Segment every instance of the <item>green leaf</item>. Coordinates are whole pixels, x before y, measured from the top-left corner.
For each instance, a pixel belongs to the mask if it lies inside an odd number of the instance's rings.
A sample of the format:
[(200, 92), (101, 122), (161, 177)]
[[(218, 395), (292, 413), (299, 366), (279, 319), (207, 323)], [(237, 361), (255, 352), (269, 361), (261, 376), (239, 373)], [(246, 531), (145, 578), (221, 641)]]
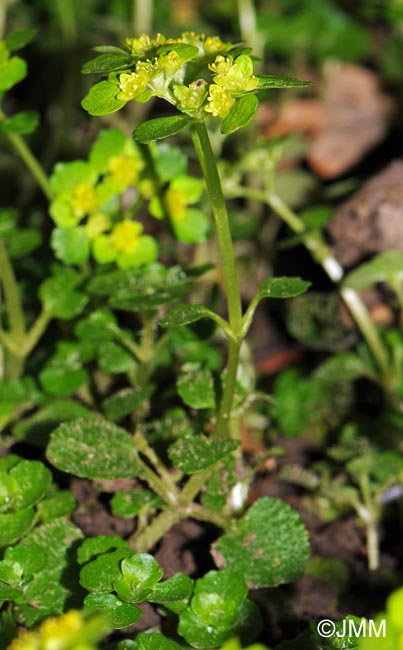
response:
[(380, 282), (388, 282), (392, 279), (395, 278), (401, 282), (403, 278), (403, 252), (399, 250), (388, 250), (372, 258), (369, 262), (362, 264), (357, 268), (350, 272), (344, 279), (343, 284), (358, 291), (364, 290)]
[(168, 454), (174, 466), (183, 471), (189, 474), (206, 469), (215, 465), (231, 455), (238, 447), (238, 442), (234, 440), (211, 440), (202, 436), (188, 437), (177, 440), (174, 444), (169, 447)]
[(75, 393), (81, 386), (87, 382), (88, 378), (87, 372), (82, 367), (74, 367), (74, 364), (66, 363), (60, 363), (57, 359), (53, 364), (52, 360), (39, 374), (39, 378), (42, 388), (50, 394), (59, 397), (66, 397)]
[(69, 490), (61, 490), (52, 496), (41, 501), (38, 505), (37, 512), (42, 522), (47, 522), (60, 517), (68, 517), (74, 510), (76, 503), (74, 494)]
[(108, 593), (114, 591), (114, 581), (121, 578), (122, 573), (120, 567), (122, 560), (132, 555), (132, 551), (126, 547), (122, 547), (110, 552), (104, 553), (96, 557), (81, 568), (80, 573), (80, 584), (87, 590), (91, 592)]
[(189, 598), (191, 596), (193, 589), (193, 580), (183, 573), (177, 573), (172, 577), (164, 581), (157, 584), (147, 596), (147, 601), (161, 604), (184, 600)]
[(0, 91), (7, 91), (26, 77), (27, 71), (27, 66), (24, 60), (17, 56), (13, 56), (2, 64), (0, 70)]
[(199, 49), (195, 46), (184, 43), (174, 43), (161, 46), (157, 50), (157, 55), (162, 56), (172, 51), (177, 53), (182, 64), (187, 62), (195, 58), (199, 53)]
[(191, 608), (186, 608), (180, 615), (178, 629), (179, 634), (190, 644), (192, 648), (214, 648), (224, 643), (232, 635), (232, 629), (224, 626), (215, 626), (205, 624), (196, 616)]
[(116, 95), (118, 90), (116, 85), (111, 83), (108, 81), (101, 81), (90, 88), (88, 93), (81, 102), (82, 107), (91, 115), (98, 116), (109, 114), (117, 111), (124, 106), (127, 102), (116, 99)]
[(104, 53), (92, 59), (84, 64), (81, 70), (82, 74), (101, 74), (124, 69), (127, 68), (130, 63), (132, 57), (128, 54), (116, 53)]
[(66, 601), (79, 606), (78, 600), (71, 597), (77, 593), (78, 583), (75, 565), (71, 563), (70, 557), (72, 547), (82, 536), (81, 531), (65, 519), (60, 518), (36, 528), (23, 540), (22, 545), (29, 551), (34, 546), (39, 546), (46, 555), (46, 565), (40, 572), (36, 573), (24, 590), (24, 603), (15, 608), (15, 615), (17, 621), (30, 627), (45, 617), (63, 613)]
[(102, 403), (103, 408), (108, 419), (113, 421), (117, 421), (132, 413), (149, 399), (153, 392), (153, 387), (149, 385), (142, 388), (129, 388), (123, 389), (111, 396)]
[(37, 127), (39, 123), (39, 115), (33, 111), (23, 111), (16, 114), (0, 123), (0, 128), (3, 132), (24, 135), (31, 134)]
[(77, 560), (79, 564), (85, 564), (91, 560), (102, 554), (120, 549), (124, 549), (129, 552), (128, 543), (120, 537), (116, 536), (99, 535), (99, 536), (88, 538), (82, 543), (77, 552)]
[(23, 460), (10, 470), (9, 475), (16, 483), (16, 492), (14, 506), (18, 509), (28, 508), (38, 503), (46, 493), (51, 483), (52, 477), (51, 472), (39, 461), (35, 461)]
[(312, 81), (302, 81), (292, 78), (286, 76), (268, 75), (257, 75), (259, 82), (258, 90), (264, 89), (268, 89), (295, 88), (308, 87), (312, 85)]
[(16, 542), (24, 536), (30, 529), (35, 516), (34, 510), (31, 508), (27, 508), (12, 514), (0, 514), (0, 547), (8, 546)]
[(141, 471), (137, 461), (137, 453), (134, 447), (131, 436), (123, 429), (100, 418), (95, 417), (91, 419), (80, 419), (63, 424), (53, 432), (47, 450), (47, 457), (54, 466), (63, 471), (68, 472), (80, 477), (104, 479), (105, 478), (112, 479), (134, 477)]
[(177, 390), (184, 403), (193, 408), (198, 409), (210, 409), (215, 408), (216, 403), (213, 379), (212, 373), (206, 368), (204, 368), (197, 364), (186, 363), (183, 367), (177, 381)]
[(198, 321), (203, 318), (211, 318), (211, 313), (209, 309), (202, 305), (194, 304), (183, 304), (175, 307), (159, 321), (159, 325), (163, 327), (174, 327), (181, 326)]
[(195, 588), (191, 603), (191, 607), (194, 613), (202, 623), (216, 627), (221, 627), (228, 628), (235, 624), (239, 618), (241, 607), (248, 595), (248, 589), (242, 574), (226, 569), (219, 571), (210, 571), (202, 578), (196, 581)]
[(145, 122), (138, 126), (133, 133), (133, 137), (138, 141), (142, 143), (149, 143), (156, 140), (163, 139), (176, 134), (189, 126), (193, 122), (192, 118), (178, 115), (153, 119)]
[(162, 502), (161, 498), (149, 490), (143, 489), (138, 489), (134, 491), (116, 492), (111, 499), (111, 508), (114, 515), (118, 517), (127, 518), (132, 518), (137, 516), (144, 510), (148, 512), (162, 506)]
[(39, 291), (39, 296), (45, 309), (55, 317), (64, 320), (70, 320), (82, 312), (89, 299), (81, 292), (74, 289), (74, 285), (79, 281), (77, 276), (61, 273), (44, 281), (41, 285)]
[(71, 194), (80, 183), (92, 186), (94, 185), (97, 179), (98, 175), (97, 171), (88, 162), (81, 160), (76, 160), (68, 163), (59, 162), (55, 166), (51, 178), (50, 178), (52, 190), (55, 195), (60, 194)]
[(306, 292), (311, 284), (311, 282), (303, 280), (298, 277), (275, 277), (267, 279), (261, 284), (257, 293), (257, 297), (260, 299), (269, 298), (275, 298), (284, 299), (294, 297)]
[(134, 641), (129, 640), (120, 642), (118, 646), (118, 650), (184, 650), (182, 645), (177, 644), (175, 641), (167, 638), (161, 634), (156, 632), (139, 633)]
[(84, 227), (58, 227), (53, 230), (51, 238), (51, 246), (55, 254), (56, 258), (67, 264), (77, 265), (81, 265), (88, 261), (90, 253), (90, 241), (87, 235)]
[(149, 594), (163, 575), (163, 570), (155, 558), (148, 554), (144, 553), (139, 553), (123, 560), (121, 564), (121, 570), (123, 577), (114, 580), (114, 588), (121, 599), (130, 602), (140, 602), (146, 599)]
[(259, 102), (257, 98), (254, 94), (245, 95), (237, 99), (228, 114), (221, 123), (221, 132), (224, 134), (230, 134), (247, 125), (255, 115)]
[(31, 228), (27, 228), (25, 229), (20, 229), (14, 232), (8, 237), (6, 242), (9, 255), (12, 259), (20, 259), (34, 252), (42, 243), (42, 235), (37, 229)]
[(104, 371), (111, 374), (116, 374), (128, 372), (134, 369), (135, 365), (135, 361), (132, 354), (120, 345), (112, 341), (108, 341), (99, 347), (97, 354), (99, 366)]
[[(20, 544), (13, 547), (8, 547), (5, 552), (3, 560), (0, 563), (0, 580), (4, 580), (9, 583), (17, 586), (28, 579), (31, 579), (31, 575), (41, 571), (46, 565), (46, 553), (42, 548), (34, 544), (29, 547)], [(11, 569), (10, 576), (12, 580), (5, 580), (5, 569)]]
[(218, 566), (226, 566), (242, 573), (248, 585), (253, 588), (276, 585), (295, 580), (303, 574), (309, 555), (309, 545), (307, 532), (297, 512), (279, 499), (263, 497), (256, 501), (241, 519), (237, 521), (233, 529), (213, 544), (213, 556)]
[(332, 356), (327, 359), (318, 366), (312, 376), (320, 382), (328, 384), (336, 384), (344, 382), (352, 382), (361, 377), (370, 376), (371, 374), (368, 368), (359, 356), (352, 352), (347, 352)]
[(106, 616), (109, 626), (114, 629), (122, 629), (138, 622), (141, 617), (142, 613), (141, 609), (123, 601), (113, 594), (90, 593), (84, 600), (84, 614), (90, 614), (101, 613)]
[(19, 50), (23, 48), (28, 44), (35, 38), (36, 32), (36, 28), (28, 28), (24, 29), (16, 30), (7, 35), (4, 39), (6, 46), (10, 52)]
[(102, 173), (107, 172), (107, 163), (112, 157), (122, 155), (127, 148), (129, 147), (135, 151), (135, 146), (132, 140), (128, 138), (119, 129), (103, 129), (98, 135), (91, 148), (89, 159), (90, 164)]

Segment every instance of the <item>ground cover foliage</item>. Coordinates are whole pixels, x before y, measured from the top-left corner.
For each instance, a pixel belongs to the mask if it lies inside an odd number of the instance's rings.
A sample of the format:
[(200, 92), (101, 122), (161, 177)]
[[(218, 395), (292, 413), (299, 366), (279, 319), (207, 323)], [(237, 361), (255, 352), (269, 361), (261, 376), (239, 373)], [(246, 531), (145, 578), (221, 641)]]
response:
[[(401, 535), (403, 482), (402, 406), (403, 384), (403, 198), (401, 187), (403, 9), (399, 0), (350, 4), (341, 0), (262, 2), (250, 0), (124, 1), (7, 1), (0, 12), (0, 124), (2, 185), (0, 219), (0, 650), (171, 650), (209, 648), (240, 650), (349, 648), (399, 650), (402, 637), (402, 568)], [(374, 638), (372, 623), (385, 622), (386, 636)], [(322, 619), (330, 620), (331, 634), (321, 634)]]

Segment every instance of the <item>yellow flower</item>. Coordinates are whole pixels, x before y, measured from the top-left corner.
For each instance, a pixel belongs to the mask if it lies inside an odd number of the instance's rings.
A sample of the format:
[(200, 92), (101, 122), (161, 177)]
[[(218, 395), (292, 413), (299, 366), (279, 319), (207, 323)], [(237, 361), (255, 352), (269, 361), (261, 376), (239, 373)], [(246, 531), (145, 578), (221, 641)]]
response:
[(219, 75), (226, 75), (230, 71), (232, 64), (232, 59), (229, 57), (225, 57), (221, 55), (218, 55), (213, 63), (208, 66), (210, 70), (212, 70), (214, 74)]
[(94, 188), (86, 183), (80, 183), (75, 189), (72, 196), (71, 201), (71, 205), (76, 216), (80, 218), (94, 210), (97, 206), (97, 199), (96, 194)]
[(114, 156), (108, 160), (108, 165), (107, 163), (108, 170), (113, 180), (121, 186), (126, 187), (136, 182), (142, 166), (140, 159), (134, 156), (127, 157), (123, 156)]
[(157, 33), (155, 37), (152, 40), (149, 35), (143, 34), (138, 38), (127, 38), (125, 42), (127, 46), (131, 51), (133, 55), (141, 58), (145, 57), (149, 52), (149, 51), (157, 48), (163, 45), (166, 41), (166, 37), (160, 33)]
[(165, 204), (170, 216), (173, 221), (182, 221), (185, 217), (187, 205), (188, 203), (186, 195), (182, 192), (178, 190), (168, 189), (165, 195)]
[(125, 219), (115, 226), (112, 232), (112, 240), (115, 247), (119, 252), (131, 253), (135, 252), (138, 246), (138, 241), (141, 235), (143, 228), (140, 223)]
[(110, 218), (106, 214), (99, 212), (93, 214), (89, 217), (85, 226), (85, 229), (89, 239), (92, 240), (102, 233), (106, 231), (111, 227), (111, 223)]
[(47, 619), (42, 624), (40, 630), (43, 650), (66, 650), (71, 647), (73, 641), (78, 641), (78, 636), (83, 627), (83, 621), (79, 611), (72, 610), (60, 617)]
[(20, 633), (18, 638), (14, 639), (8, 649), (9, 650), (42, 650), (39, 639), (36, 633), (24, 631)]
[(220, 51), (224, 51), (227, 49), (227, 45), (217, 36), (207, 37), (204, 43), (204, 46), (206, 54), (213, 54)]
[(234, 100), (229, 91), (217, 85), (213, 84), (209, 86), (208, 104), (205, 108), (205, 111), (210, 112), (213, 116), (218, 117), (225, 118), (229, 112), (234, 102)]
[(135, 72), (119, 74), (119, 84), (120, 92), (117, 96), (117, 99), (124, 101), (129, 101), (140, 95), (146, 88), (149, 81), (149, 76), (145, 70), (141, 69), (137, 71), (137, 67)]

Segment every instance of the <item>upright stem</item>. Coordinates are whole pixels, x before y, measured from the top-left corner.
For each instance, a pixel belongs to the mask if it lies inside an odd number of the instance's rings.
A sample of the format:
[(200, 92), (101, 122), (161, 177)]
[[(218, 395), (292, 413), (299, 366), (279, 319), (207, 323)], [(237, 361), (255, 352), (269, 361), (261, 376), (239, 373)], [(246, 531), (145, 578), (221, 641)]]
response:
[(13, 271), (4, 242), (0, 239), (0, 282), (4, 291), (4, 296), (10, 334), (16, 343), (23, 345), (25, 334), (25, 321), (21, 303), (19, 290), (16, 278)]
[(47, 199), (51, 202), (52, 196), (52, 190), (47, 176), (39, 162), (35, 157), (20, 135), (13, 133), (7, 133), (8, 138), (28, 168), (42, 190)]
[(222, 266), (226, 292), (229, 322), (235, 334), (240, 332), (242, 325), (242, 313), (241, 300), (236, 267), (234, 250), (230, 228), (228, 214), (216, 163), (207, 130), (204, 122), (197, 122), (192, 127), (192, 134), (195, 147), (205, 179), (214, 217)]
[(234, 336), (230, 341), (225, 384), (221, 403), (212, 436), (214, 439), (228, 436), (228, 422), (231, 415), (239, 358), (240, 347), (242, 340), (242, 309), (240, 292), (237, 273), (234, 249), (230, 228), (228, 214), (216, 163), (207, 130), (204, 122), (200, 122), (193, 125), (191, 130), (195, 148), (205, 179), (214, 217), (221, 261), (224, 279), (230, 328)]
[[(261, 200), (271, 207), (294, 232), (301, 235), (303, 242), (314, 258), (322, 267), (330, 279), (337, 284), (342, 280), (344, 273), (342, 268), (319, 233), (306, 232), (304, 223), (275, 192), (273, 178), (269, 179), (270, 191), (264, 191), (252, 188), (238, 187), (237, 191), (233, 190), (234, 195)], [(353, 288), (341, 286), (340, 295), (347, 306), (371, 351), (380, 371), (384, 388), (388, 391), (393, 388), (394, 379), (393, 372), (391, 371), (387, 353), (380, 337), (368, 311), (359, 294)]]
[(153, 0), (133, 0), (132, 19), (132, 29), (134, 35), (140, 35), (144, 33), (150, 33), (152, 28), (153, 8)]

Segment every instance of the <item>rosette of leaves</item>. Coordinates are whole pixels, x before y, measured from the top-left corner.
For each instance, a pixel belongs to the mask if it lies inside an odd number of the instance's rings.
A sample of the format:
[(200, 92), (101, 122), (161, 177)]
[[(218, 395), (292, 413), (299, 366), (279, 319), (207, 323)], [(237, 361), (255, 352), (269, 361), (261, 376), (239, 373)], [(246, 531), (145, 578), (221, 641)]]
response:
[[(256, 111), (258, 103), (256, 93), (260, 90), (273, 88), (300, 87), (308, 84), (290, 78), (265, 75), (254, 75), (250, 48), (223, 42), (219, 37), (207, 37), (192, 33), (183, 33), (178, 39), (168, 39), (160, 33), (154, 38), (144, 34), (137, 39), (127, 39), (123, 48), (102, 48), (103, 54), (88, 62), (83, 69), (84, 73), (99, 73), (107, 75), (107, 80), (101, 81), (92, 87), (81, 104), (91, 115), (104, 115), (119, 110), (129, 101), (145, 102), (154, 96), (164, 99), (177, 108), (179, 115), (152, 120), (144, 123), (137, 128), (134, 135), (139, 142), (149, 142), (173, 135), (192, 124), (195, 119), (199, 121), (210, 115), (222, 120), (221, 131), (227, 135), (249, 123)], [(200, 77), (201, 69), (204, 76)]]
[(51, 243), (57, 258), (68, 264), (80, 265), (88, 260), (91, 253), (98, 263), (103, 264), (115, 262), (120, 268), (130, 268), (153, 262), (157, 256), (157, 244), (150, 235), (143, 234), (143, 225), (139, 222), (122, 215), (123, 205), (125, 200), (133, 204), (139, 192), (130, 198), (130, 190), (135, 191), (144, 164), (140, 153), (132, 140), (125, 137), (119, 130), (106, 130), (101, 132), (92, 147), (87, 161), (83, 160), (57, 164), (50, 179), (54, 197), (50, 205), (50, 214), (57, 227), (53, 230)]
[(80, 575), (80, 583), (89, 592), (84, 601), (85, 611), (89, 613), (99, 612), (105, 614), (111, 627), (117, 629), (126, 627), (140, 620), (142, 612), (136, 604), (146, 601), (163, 605), (174, 611), (180, 611), (186, 607), (193, 588), (193, 581), (186, 575), (179, 573), (162, 582), (163, 570), (155, 558), (147, 553), (133, 553), (127, 542), (118, 537), (99, 536), (85, 541), (78, 550), (78, 562), (81, 566)]

